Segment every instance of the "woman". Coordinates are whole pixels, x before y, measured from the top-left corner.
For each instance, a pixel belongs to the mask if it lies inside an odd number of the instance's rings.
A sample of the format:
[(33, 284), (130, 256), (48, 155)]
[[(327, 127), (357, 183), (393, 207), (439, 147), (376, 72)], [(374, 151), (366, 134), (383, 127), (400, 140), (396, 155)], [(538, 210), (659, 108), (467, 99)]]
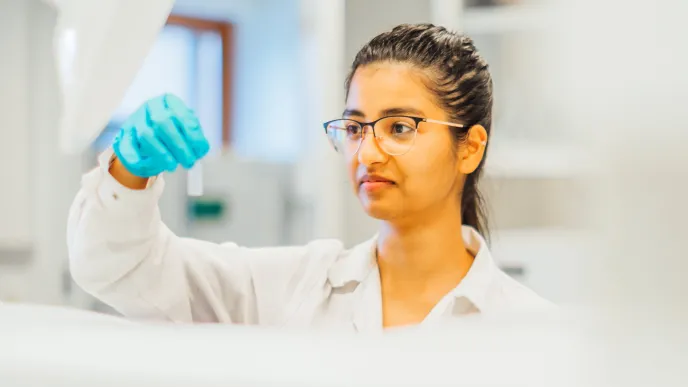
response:
[(230, 243), (221, 245), (175, 236), (161, 221), (157, 202), (165, 184), (157, 175), (181, 165), (187, 169), (208, 152), (208, 144), (192, 111), (170, 94), (149, 101), (125, 123), (110, 152), (101, 157), (101, 167), (87, 174), (70, 214), (68, 240), (73, 278), (86, 290), (129, 317), (161, 319), (180, 322), (225, 322), (285, 326), (318, 327), (365, 331), (437, 321), (454, 316), (545, 306), (549, 304), (502, 272), (493, 261), (481, 233), (486, 233), (478, 187), (491, 125), (492, 83), (486, 64), (468, 38), (428, 24), (399, 26), (372, 39), (357, 55), (347, 81), (346, 109), (342, 118), (325, 123), (326, 132), (336, 149), (345, 156), (354, 190), (368, 215), (382, 221), (378, 236), (347, 251), (338, 240), (318, 240), (301, 247), (246, 249)]

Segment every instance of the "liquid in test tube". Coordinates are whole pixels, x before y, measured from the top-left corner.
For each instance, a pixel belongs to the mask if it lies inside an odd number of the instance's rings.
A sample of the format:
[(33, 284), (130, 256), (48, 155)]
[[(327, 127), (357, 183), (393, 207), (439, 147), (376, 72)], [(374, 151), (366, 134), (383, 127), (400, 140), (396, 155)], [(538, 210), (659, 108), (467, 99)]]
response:
[(187, 195), (197, 197), (203, 195), (203, 180), (202, 165), (200, 160), (195, 163), (193, 167), (188, 170), (187, 175)]

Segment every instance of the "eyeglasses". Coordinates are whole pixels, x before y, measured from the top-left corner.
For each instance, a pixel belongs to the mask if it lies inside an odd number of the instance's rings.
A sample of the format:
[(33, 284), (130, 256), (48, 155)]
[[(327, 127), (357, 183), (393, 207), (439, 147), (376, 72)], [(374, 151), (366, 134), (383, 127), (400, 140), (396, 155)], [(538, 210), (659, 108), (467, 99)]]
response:
[(422, 122), (446, 125), (459, 128), (465, 128), (465, 125), (419, 117), (407, 116), (390, 116), (380, 118), (371, 122), (362, 122), (350, 119), (339, 119), (326, 122), (323, 125), (330, 141), (336, 150), (348, 154), (355, 154), (359, 149), (365, 137), (365, 128), (369, 126), (372, 130), (375, 139), (382, 150), (391, 156), (400, 156), (410, 151), (415, 142), (418, 126)]

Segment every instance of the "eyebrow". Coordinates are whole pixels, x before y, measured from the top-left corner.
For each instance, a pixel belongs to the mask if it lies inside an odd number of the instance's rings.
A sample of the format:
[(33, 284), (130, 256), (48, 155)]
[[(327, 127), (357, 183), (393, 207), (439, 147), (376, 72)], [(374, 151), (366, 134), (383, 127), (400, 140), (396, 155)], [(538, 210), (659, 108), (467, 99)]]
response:
[(365, 117), (365, 116), (361, 111), (354, 109), (347, 109), (342, 113), (342, 117), (350, 117), (354, 116), (361, 117)]
[[(399, 115), (409, 115), (416, 116), (425, 117), (425, 114), (420, 110), (414, 108), (408, 107), (397, 107), (385, 109), (380, 112), (380, 117), (392, 116)], [(359, 117), (365, 117), (365, 114), (359, 110), (353, 109), (348, 109), (343, 112), (342, 117), (350, 117), (354, 116)]]
[(398, 107), (386, 109), (381, 112), (380, 116), (406, 115), (415, 115), (423, 117), (426, 115), (423, 112), (417, 109), (410, 107)]

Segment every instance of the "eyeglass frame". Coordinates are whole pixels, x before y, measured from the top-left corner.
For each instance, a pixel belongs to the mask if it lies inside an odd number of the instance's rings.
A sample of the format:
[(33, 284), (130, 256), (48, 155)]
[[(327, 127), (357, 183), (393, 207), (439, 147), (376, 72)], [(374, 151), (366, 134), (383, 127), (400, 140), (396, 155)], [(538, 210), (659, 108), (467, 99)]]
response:
[(360, 149), (366, 134), (364, 129), (366, 126), (370, 126), (373, 133), (374, 138), (378, 138), (375, 132), (375, 124), (384, 119), (397, 117), (400, 118), (407, 118), (412, 119), (415, 123), (413, 142), (411, 146), (404, 153), (396, 154), (392, 154), (381, 148), (380, 149), (390, 156), (400, 156), (409, 152), (415, 144), (415, 140), (417, 136), (418, 127), (421, 122), (425, 122), (435, 124), (440, 124), (463, 129), (467, 127), (466, 125), (426, 118), (413, 116), (399, 115), (394, 115), (388, 116), (381, 117), (376, 120), (369, 122), (362, 122), (354, 119), (346, 118), (341, 118), (328, 121), (323, 124), (326, 136), (328, 133), (328, 125), (334, 122), (342, 120), (352, 121), (360, 125), (363, 132), (357, 148), (353, 154), (356, 154)]

